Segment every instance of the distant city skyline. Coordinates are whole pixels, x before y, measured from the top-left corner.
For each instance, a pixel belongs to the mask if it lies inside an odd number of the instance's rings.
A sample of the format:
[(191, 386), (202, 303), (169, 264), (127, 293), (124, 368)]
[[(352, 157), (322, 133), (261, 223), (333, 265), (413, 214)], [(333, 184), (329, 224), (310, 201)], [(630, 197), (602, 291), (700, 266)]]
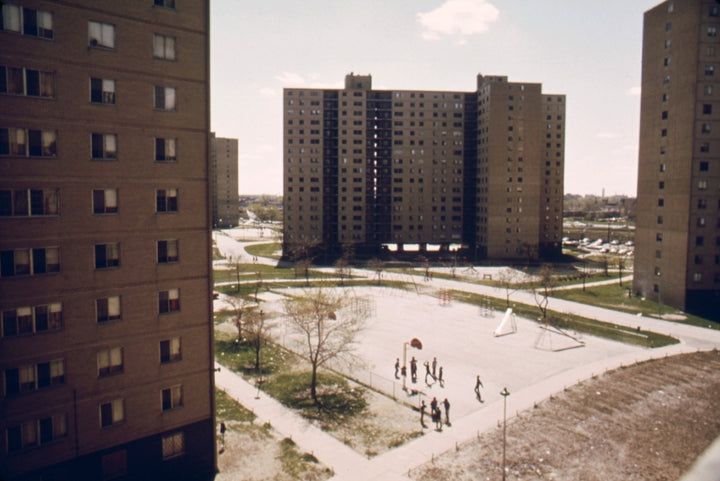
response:
[(247, 4), (236, 0), (214, 0), (211, 5), (211, 40), (212, 130), (219, 136), (239, 139), (239, 194), (282, 194), (282, 91), (284, 87), (341, 88), (347, 73), (373, 75), (373, 89), (452, 90), (475, 91), (475, 75), (507, 75), (512, 82), (543, 83), (543, 92), (567, 94), (567, 111), (565, 192), (576, 194), (636, 195), (639, 122), (642, 30), (643, 12), (660, 3), (656, 0), (610, 0), (601, 4), (563, 0), (552, 2), (515, 2), (508, 0), (418, 0), (414, 2), (383, 2), (379, 0), (348, 2), (272, 0)]

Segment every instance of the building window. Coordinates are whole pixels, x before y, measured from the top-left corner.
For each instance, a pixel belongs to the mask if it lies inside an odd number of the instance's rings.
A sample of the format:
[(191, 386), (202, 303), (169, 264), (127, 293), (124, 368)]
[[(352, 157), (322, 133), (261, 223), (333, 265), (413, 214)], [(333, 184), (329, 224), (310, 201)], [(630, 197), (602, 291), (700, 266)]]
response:
[(55, 85), (55, 76), (53, 72), (47, 72), (17, 67), (12, 67), (0, 65), (0, 93), (38, 97), (50, 98), (54, 97)]
[(101, 460), (102, 474), (102, 480), (111, 479), (119, 477), (127, 473), (127, 452), (124, 448), (117, 451), (103, 455)]
[(91, 136), (91, 142), (92, 158), (94, 159), (113, 160), (117, 158), (117, 138), (115, 134), (107, 134), (93, 133)]
[(701, 161), (699, 164), (699, 170), (703, 172), (705, 172), (709, 170), (709, 162), (705, 161)]
[(153, 0), (153, 2), (154, 6), (158, 6), (173, 9), (175, 8), (175, 0)]
[(707, 27), (707, 36), (710, 37), (717, 37), (717, 27), (712, 25)]
[(119, 374), (123, 372), (123, 350), (120, 346), (115, 348), (107, 349), (97, 352), (97, 359), (98, 377), (104, 377), (116, 374)]
[(700, 247), (704, 246), (704, 237), (702, 236), (696, 236), (695, 243), (696, 247)]
[(159, 312), (164, 313), (175, 312), (180, 310), (179, 296), (179, 289), (172, 289), (165, 291), (160, 291), (158, 296), (159, 300)]
[(708, 115), (712, 114), (712, 104), (703, 104), (703, 114)]
[(704, 86), (704, 94), (709, 96), (713, 94), (713, 85), (708, 85)]
[(4, 189), (0, 189), (0, 217), (18, 217), (58, 215), (59, 211), (59, 189), (24, 189), (20, 190)]
[(705, 75), (708, 76), (714, 76), (714, 73), (715, 69), (714, 65), (706, 65), (705, 68)]
[(179, 361), (182, 359), (181, 344), (181, 339), (178, 337), (167, 340), (160, 341), (160, 363), (167, 363)]
[(176, 110), (176, 88), (168, 87), (154, 86), (154, 108), (157, 109), (169, 111), (173, 111)]
[(662, 129), (661, 132), (661, 137), (667, 137), (668, 133), (667, 129)]
[(179, 261), (178, 248), (178, 240), (163, 240), (157, 242), (158, 263), (171, 263)]
[(158, 213), (165, 212), (178, 212), (178, 196), (177, 189), (158, 189), (156, 192), (156, 209)]
[(700, 144), (700, 152), (703, 153), (709, 153), (710, 145), (709, 143), (705, 142)]
[(663, 238), (663, 237), (662, 233), (656, 233), (656, 241), (658, 242), (662, 242)]
[(704, 134), (709, 134), (711, 131), (711, 124), (709, 123), (703, 123), (701, 129), (701, 133)]
[(663, 224), (663, 216), (657, 216), (657, 224)]
[(27, 8), (22, 8), (16, 5), (11, 5), (2, 3), (0, 18), (0, 25), (3, 30), (19, 33), (30, 36), (34, 36), (47, 39), (53, 39), (54, 31), (54, 23), (52, 13), (44, 11)]
[(121, 305), (119, 296), (112, 296), (106, 298), (96, 299), (96, 319), (98, 323), (100, 323), (117, 320), (121, 319)]
[(184, 434), (183, 432), (177, 432), (172, 434), (163, 436), (162, 439), (162, 452), (163, 460), (174, 458), (183, 455), (185, 451)]
[(7, 429), (7, 449), (8, 453), (19, 451), (23, 449), (49, 443), (55, 439), (61, 438), (67, 435), (67, 420), (65, 414), (58, 414), (48, 417), (27, 421), (17, 425), (10, 425)]
[(108, 244), (101, 244), (95, 245), (95, 268), (98, 269), (112, 268), (119, 267), (119, 243), (110, 243)]
[(706, 190), (707, 188), (707, 180), (699, 180), (698, 183), (698, 189), (701, 190)]
[(56, 157), (56, 141), (57, 135), (56, 131), (44, 130), (34, 130), (14, 128), (0, 128), (0, 155), (10, 156), (33, 157)]
[(183, 394), (182, 385), (178, 385), (168, 388), (161, 390), (161, 402), (162, 410), (165, 411), (184, 406), (183, 405)]
[(47, 247), (45, 248), (20, 249), (0, 251), (0, 277), (9, 277), (29, 275), (35, 275), (60, 272), (59, 247)]
[(63, 326), (62, 319), (62, 303), (53, 303), (46, 305), (42, 305), (31, 307), (24, 307), (2, 311), (2, 331), (3, 337), (10, 337), (27, 334), (57, 330), (61, 330)]
[(98, 104), (115, 104), (115, 80), (111, 79), (90, 78), (90, 102)]
[(664, 205), (664, 200), (665, 199), (661, 198), (659, 199), (658, 200), (658, 204), (657, 202), (658, 207), (663, 207)]
[(697, 273), (693, 273), (693, 282), (694, 282), (698, 283), (702, 281), (702, 273), (701, 273), (695, 272)]
[(166, 36), (158, 34), (153, 34), (153, 53), (155, 58), (169, 60), (176, 60), (176, 41), (175, 37)]
[(88, 21), (88, 43), (90, 47), (100, 47), (110, 49), (115, 49), (115, 25), (92, 21)]
[(93, 214), (115, 214), (118, 212), (117, 193), (117, 189), (93, 189)]
[(172, 138), (164, 139), (166, 138), (155, 138), (155, 160), (159, 162), (174, 162), (177, 160), (176, 155), (176, 139)]
[(100, 422), (100, 427), (108, 427), (123, 422), (125, 418), (124, 415), (124, 399), (120, 398), (104, 403), (100, 404), (99, 408)]
[(5, 393), (8, 395), (35, 391), (36, 390), (59, 385), (65, 383), (64, 366), (64, 360), (59, 359), (43, 363), (33, 364), (5, 370)]
[(706, 225), (706, 219), (703, 217), (698, 217), (696, 223), (697, 227), (705, 227)]

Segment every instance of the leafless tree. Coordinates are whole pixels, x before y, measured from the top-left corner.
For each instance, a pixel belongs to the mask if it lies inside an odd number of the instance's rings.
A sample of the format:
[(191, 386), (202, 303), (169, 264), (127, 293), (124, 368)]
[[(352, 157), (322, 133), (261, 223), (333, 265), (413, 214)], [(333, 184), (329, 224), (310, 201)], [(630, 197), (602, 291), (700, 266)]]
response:
[(551, 293), (556, 284), (556, 280), (553, 274), (552, 267), (547, 264), (543, 264), (538, 273), (539, 279), (538, 281), (539, 285), (533, 289), (533, 293), (535, 301), (541, 313), (542, 320), (545, 320), (547, 316), (547, 309)]
[(248, 343), (255, 352), (255, 370), (260, 373), (260, 354), (262, 348), (269, 337), (269, 333), (273, 325), (267, 319), (265, 314), (262, 310), (252, 309), (246, 314), (245, 329)]
[(510, 307), (510, 302), (509, 302), (511, 294), (517, 291), (519, 289), (515, 286), (519, 282), (520, 278), (518, 271), (510, 268), (506, 268), (499, 272), (499, 279), (506, 292), (506, 307)]
[(367, 262), (367, 266), (369, 269), (374, 271), (377, 278), (378, 285), (382, 284), (381, 283), (382, 272), (384, 267), (384, 263), (380, 259), (372, 258)]
[(357, 306), (357, 297), (344, 290), (316, 288), (318, 289), (307, 289), (302, 296), (285, 300), (284, 309), (289, 329), (302, 337), (303, 347), (299, 355), (311, 364), (312, 370), (310, 392), (313, 400), (317, 406), (321, 406), (317, 396), (317, 369), (332, 359), (347, 357), (352, 353), (356, 336), (363, 328), (367, 313), (359, 309), (352, 309), (352, 306)]
[(350, 278), (350, 268), (351, 270), (350, 264), (346, 258), (342, 257), (335, 261), (334, 266), (336, 274), (340, 277), (340, 285), (344, 287), (344, 280), (346, 277)]
[(233, 313), (232, 322), (238, 331), (238, 341), (242, 343), (243, 337), (243, 329), (245, 321), (244, 319), (245, 315), (251, 308), (251, 302), (247, 298), (228, 296), (226, 300), (232, 307)]

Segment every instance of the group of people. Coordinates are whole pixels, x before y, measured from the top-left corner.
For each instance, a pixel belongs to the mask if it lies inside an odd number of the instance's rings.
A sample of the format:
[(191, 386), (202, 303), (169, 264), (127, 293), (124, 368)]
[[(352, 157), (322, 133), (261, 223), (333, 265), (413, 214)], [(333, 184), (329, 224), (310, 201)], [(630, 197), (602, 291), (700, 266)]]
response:
[[(425, 382), (428, 387), (432, 387), (435, 382), (439, 383), (441, 387), (444, 387), (443, 367), (438, 365), (436, 356), (435, 358), (434, 356), (432, 362), (425, 361), (424, 365), (426, 369), (425, 378)], [(410, 361), (410, 373), (412, 383), (417, 383), (418, 375), (418, 362), (413, 355)], [(406, 367), (401, 365), (398, 357), (395, 363), (395, 378), (398, 379), (407, 376)], [(432, 382), (429, 381), (430, 378)]]
[[(441, 408), (435, 396), (430, 403), (430, 415), (432, 421), (435, 425), (436, 430), (442, 431), (443, 421)], [(450, 404), (446, 397), (442, 403), (445, 413), (445, 423), (448, 427), (451, 425), (449, 416)], [(428, 427), (425, 423), (425, 418), (427, 406), (423, 399), (420, 406), (420, 416), (421, 426), (424, 428)]]

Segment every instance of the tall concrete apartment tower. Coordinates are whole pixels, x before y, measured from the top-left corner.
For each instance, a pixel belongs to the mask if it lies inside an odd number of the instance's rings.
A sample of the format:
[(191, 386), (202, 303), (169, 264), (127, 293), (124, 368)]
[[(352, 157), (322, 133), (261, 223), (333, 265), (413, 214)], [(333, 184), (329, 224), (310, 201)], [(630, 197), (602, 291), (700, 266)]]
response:
[(72, 1), (9, 0), (2, 3), (0, 39), (0, 305), (2, 328), (0, 340), (0, 475), (2, 479), (193, 479), (215, 473), (214, 402), (210, 247), (209, 130), (209, 2), (164, 0), (82, 0)]
[(439, 245), (441, 257), (461, 245), (461, 255), (473, 259), (537, 259), (561, 254), (565, 119), (565, 96), (541, 94), (541, 84), (509, 83), (507, 77), (478, 75), (475, 92), (373, 90), (370, 75), (346, 75), (345, 89), (284, 89), (284, 255), (292, 257), (314, 248), (330, 258), (349, 252), (366, 256), (382, 254), (383, 246), (395, 243), (401, 251), (406, 245), (418, 245), (421, 253), (428, 252), (428, 245)]
[(213, 226), (220, 227), (234, 227), (238, 225), (239, 217), (238, 175), (238, 140), (230, 138), (218, 138), (211, 132), (211, 168), (212, 190), (212, 218)]
[(687, 311), (717, 318), (720, 311), (720, 155), (720, 59), (720, 5), (714, 0), (674, 0), (665, 2), (644, 13), (644, 23), (636, 244), (634, 271), (634, 290), (640, 295)]

